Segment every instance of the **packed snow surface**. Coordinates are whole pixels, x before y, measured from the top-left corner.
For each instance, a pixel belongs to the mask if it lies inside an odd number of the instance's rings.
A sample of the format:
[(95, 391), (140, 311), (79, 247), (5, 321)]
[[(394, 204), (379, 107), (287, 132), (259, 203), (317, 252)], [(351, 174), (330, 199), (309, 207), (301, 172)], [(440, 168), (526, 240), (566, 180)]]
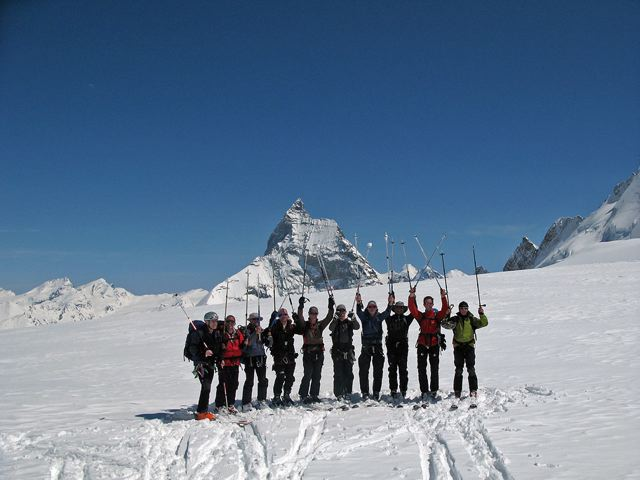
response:
[[(449, 347), (441, 356), (441, 402), (414, 411), (410, 404), (418, 394), (415, 349), (409, 349), (409, 399), (403, 408), (390, 408), (385, 394), (383, 402), (346, 411), (331, 409), (332, 365), (327, 351), (323, 372), (321, 395), (325, 402), (317, 408), (266, 409), (240, 415), (254, 422), (242, 428), (225, 415), (215, 422), (196, 422), (190, 418), (200, 388), (182, 354), (187, 325), (182, 310), (173, 306), (121, 310), (99, 320), (0, 331), (0, 408), (0, 479), (202, 479), (449, 478), (517, 479), (640, 478), (637, 447), (640, 442), (640, 387), (638, 382), (640, 331), (640, 261), (583, 265), (560, 265), (550, 268), (488, 274), (478, 277), (490, 325), (478, 331), (477, 368), (480, 385), (479, 408), (449, 411), (453, 364), (450, 332), (446, 332)], [(468, 301), (476, 310), (475, 276), (449, 278), (451, 302)], [(363, 287), (363, 297), (384, 304), (387, 286)], [(434, 279), (420, 282), (418, 296), (438, 294)], [(211, 309), (223, 314), (221, 305), (186, 308), (195, 319)], [(336, 291), (336, 301), (351, 306), (354, 290)], [(326, 312), (326, 294), (311, 294), (311, 301)], [(407, 283), (394, 286), (399, 300), (406, 301)], [(230, 303), (230, 311), (242, 319), (244, 303)], [(298, 361), (294, 394), (302, 376), (302, 364)], [(412, 324), (409, 344), (414, 344), (418, 329)], [(386, 370), (382, 393), (388, 393)], [(358, 392), (357, 365), (354, 391)]]

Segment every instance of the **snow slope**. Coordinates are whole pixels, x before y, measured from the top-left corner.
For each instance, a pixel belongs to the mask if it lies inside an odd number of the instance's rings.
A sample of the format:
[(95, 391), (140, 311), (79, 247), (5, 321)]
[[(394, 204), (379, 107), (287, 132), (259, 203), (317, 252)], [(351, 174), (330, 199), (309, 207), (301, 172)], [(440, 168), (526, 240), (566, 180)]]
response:
[[(155, 308), (151, 303), (115, 313), (95, 322), (58, 324), (39, 328), (0, 331), (0, 409), (0, 478), (105, 479), (201, 479), (450, 478), (519, 479), (640, 478), (640, 467), (635, 454), (640, 438), (640, 387), (637, 380), (640, 364), (637, 350), (640, 339), (640, 262), (619, 262), (610, 264), (558, 265), (552, 268), (485, 274), (479, 280), (490, 324), (478, 332), (477, 368), (480, 384), (480, 408), (447, 411), (454, 367), (451, 348), (442, 353), (440, 371), (443, 402), (423, 410), (389, 408), (384, 404), (345, 411), (306, 410), (300, 407), (248, 413), (254, 424), (243, 429), (222, 416), (218, 422), (189, 421), (199, 388), (181, 354), (187, 326), (179, 307)], [(453, 277), (448, 282), (452, 302), (466, 300), (476, 309), (475, 276)], [(326, 358), (320, 394), (328, 404), (331, 394), (331, 361)], [(409, 360), (409, 394), (417, 396), (416, 353), (411, 348)], [(363, 297), (384, 302), (386, 285), (362, 288)], [(421, 282), (417, 294), (438, 296), (434, 279)], [(222, 305), (189, 308), (195, 319), (211, 309), (222, 312)], [(354, 290), (336, 291), (336, 301), (350, 305)], [(327, 295), (316, 292), (310, 299), (325, 312)], [(231, 314), (244, 315), (244, 303), (230, 303)], [(401, 301), (409, 286), (400, 283), (395, 289)], [(303, 374), (298, 361), (294, 393)], [(417, 329), (412, 325), (410, 343), (416, 341)], [(382, 392), (388, 392), (386, 373)]]

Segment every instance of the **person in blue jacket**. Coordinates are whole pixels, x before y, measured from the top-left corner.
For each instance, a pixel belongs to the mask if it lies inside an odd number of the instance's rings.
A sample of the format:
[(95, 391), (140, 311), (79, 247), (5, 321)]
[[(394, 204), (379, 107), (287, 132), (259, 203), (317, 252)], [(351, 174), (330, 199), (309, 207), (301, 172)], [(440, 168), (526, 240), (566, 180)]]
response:
[[(383, 332), (382, 325), (386, 318), (388, 318), (391, 312), (392, 306), (395, 302), (395, 298), (393, 294), (389, 294), (387, 307), (385, 311), (379, 312), (375, 301), (369, 301), (365, 310), (363, 306), (361, 295), (357, 292), (356, 297), (357, 308), (356, 312), (362, 324), (362, 342), (361, 353), (358, 359), (360, 388), (363, 400), (371, 398), (375, 400), (379, 400), (383, 374), (384, 362), (385, 359), (382, 344), (382, 340)], [(369, 387), (369, 369), (371, 364), (373, 364), (373, 394), (370, 398)]]

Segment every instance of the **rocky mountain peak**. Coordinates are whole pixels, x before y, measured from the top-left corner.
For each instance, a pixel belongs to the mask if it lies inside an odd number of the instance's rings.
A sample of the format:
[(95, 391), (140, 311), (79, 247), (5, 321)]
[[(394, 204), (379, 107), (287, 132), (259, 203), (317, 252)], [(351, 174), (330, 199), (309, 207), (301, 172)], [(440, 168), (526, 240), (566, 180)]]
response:
[(635, 172), (626, 180), (617, 184), (611, 193), (598, 209), (585, 218), (579, 215), (572, 217), (561, 217), (553, 223), (546, 233), (537, 251), (534, 244), (528, 245), (524, 240), (516, 249), (505, 265), (504, 270), (541, 267), (548, 266), (563, 260), (575, 253), (601, 242), (640, 238), (640, 170)]
[[(288, 291), (302, 292), (302, 279), (305, 278), (305, 289), (319, 290), (325, 288), (319, 261), (319, 255), (323, 257), (327, 272), (332, 285), (335, 289), (355, 287), (361, 275), (363, 285), (379, 284), (378, 275), (361, 254), (345, 237), (335, 220), (331, 219), (312, 218), (305, 208), (302, 199), (297, 199), (287, 211), (270, 236), (263, 256), (257, 257), (241, 271), (230, 277), (228, 291), (226, 281), (215, 286), (204, 303), (211, 304), (223, 303), (227, 294), (229, 299), (238, 300), (244, 299), (248, 289), (249, 295), (263, 298), (272, 296), (274, 284), (278, 297)], [(307, 266), (306, 277), (304, 273), (305, 263)]]

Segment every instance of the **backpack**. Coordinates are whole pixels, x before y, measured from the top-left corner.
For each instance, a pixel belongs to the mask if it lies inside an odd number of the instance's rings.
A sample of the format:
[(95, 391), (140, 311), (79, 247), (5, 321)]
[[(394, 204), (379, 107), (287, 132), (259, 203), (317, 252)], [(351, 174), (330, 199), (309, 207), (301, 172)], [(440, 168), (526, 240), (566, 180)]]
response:
[[(193, 320), (195, 321), (189, 322), (188, 331), (185, 341), (183, 353), (183, 358), (193, 362), (193, 357), (190, 351), (190, 336), (192, 332), (197, 331), (200, 336), (201, 341), (202, 339), (202, 330), (205, 326), (205, 322), (201, 320)], [(195, 324), (196, 330), (193, 329)]]

